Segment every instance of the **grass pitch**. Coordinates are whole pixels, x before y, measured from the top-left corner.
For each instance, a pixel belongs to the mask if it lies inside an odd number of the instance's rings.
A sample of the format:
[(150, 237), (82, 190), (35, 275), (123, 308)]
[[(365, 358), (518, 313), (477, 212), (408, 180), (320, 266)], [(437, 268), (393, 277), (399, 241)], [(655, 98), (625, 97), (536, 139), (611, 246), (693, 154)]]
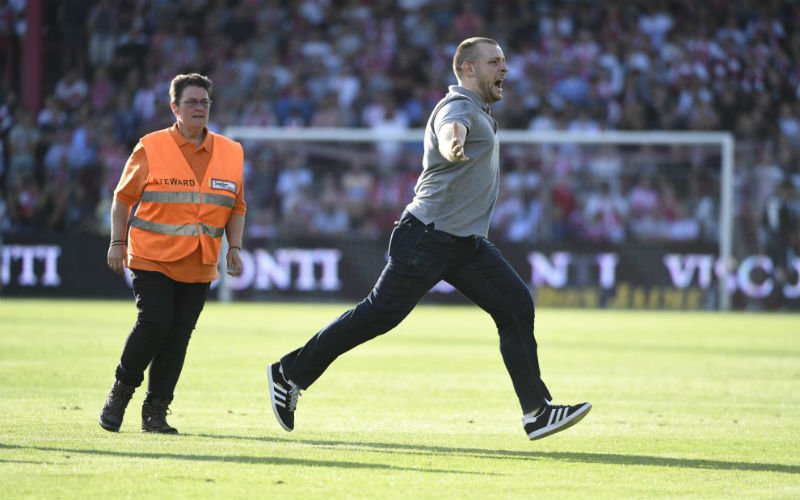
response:
[(169, 421), (181, 430), (181, 436), (148, 435), (138, 432), (142, 387), (134, 396), (120, 434), (107, 433), (96, 423), (126, 336), (136, 316), (133, 302), (0, 300), (0, 481), (3, 498), (160, 498), (164, 499), (345, 498), (459, 499), (534, 498), (799, 498), (800, 490), (800, 316), (636, 311), (538, 310), (537, 333), (544, 376), (558, 402), (592, 401), (593, 410), (578, 426), (540, 441), (529, 442), (521, 427), (519, 409), (500, 356), (491, 319), (475, 307), (419, 307), (396, 330), (343, 355), (299, 401), (295, 432), (286, 434), (275, 421), (268, 402), (265, 365), (296, 346), (348, 307), (339, 305), (208, 304), (192, 341)]

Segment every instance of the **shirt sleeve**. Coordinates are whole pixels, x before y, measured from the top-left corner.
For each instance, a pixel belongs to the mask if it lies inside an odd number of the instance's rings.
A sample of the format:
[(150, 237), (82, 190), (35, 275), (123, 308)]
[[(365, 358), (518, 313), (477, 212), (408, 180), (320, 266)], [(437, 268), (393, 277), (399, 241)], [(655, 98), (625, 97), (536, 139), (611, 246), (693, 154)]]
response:
[(246, 212), (246, 203), (244, 197), (244, 184), (242, 186), (238, 193), (237, 193), (233, 208), (232, 209), (232, 214), (236, 215), (240, 215), (244, 216)]
[[(232, 211), (232, 215), (239, 215), (244, 216), (246, 212), (246, 203), (244, 197), (245, 190), (244, 179), (244, 172), (242, 178), (242, 185), (238, 191), (236, 197)], [(244, 170), (244, 159), (243, 161), (242, 169)], [(241, 143), (238, 147), (242, 148)]]
[(464, 99), (454, 99), (441, 107), (434, 118), (433, 126), (437, 136), (439, 136), (442, 125), (449, 123), (456, 122), (464, 126), (468, 134), (472, 119), (473, 111), (472, 106), (468, 100)]
[(125, 205), (132, 206), (138, 202), (145, 187), (149, 173), (149, 165), (143, 144), (138, 142), (127, 161), (114, 193), (114, 198)]

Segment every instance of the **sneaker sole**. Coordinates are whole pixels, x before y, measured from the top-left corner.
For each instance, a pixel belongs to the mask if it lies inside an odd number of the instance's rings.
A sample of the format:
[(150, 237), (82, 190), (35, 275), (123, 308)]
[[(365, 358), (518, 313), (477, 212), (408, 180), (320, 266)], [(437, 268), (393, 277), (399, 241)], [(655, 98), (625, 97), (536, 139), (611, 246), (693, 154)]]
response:
[(270, 396), (271, 407), (274, 415), (276, 419), (284, 430), (291, 433), (293, 429), (285, 425), (279, 414), (275, 401), (275, 397), (273, 388), (274, 386), (272, 374), (272, 364), (267, 366), (268, 384)]
[(539, 431), (529, 434), (528, 436), (530, 440), (536, 440), (544, 438), (561, 431), (568, 429), (576, 424), (588, 414), (592, 407), (591, 403), (587, 403), (583, 407), (565, 420), (554, 426), (544, 428)]

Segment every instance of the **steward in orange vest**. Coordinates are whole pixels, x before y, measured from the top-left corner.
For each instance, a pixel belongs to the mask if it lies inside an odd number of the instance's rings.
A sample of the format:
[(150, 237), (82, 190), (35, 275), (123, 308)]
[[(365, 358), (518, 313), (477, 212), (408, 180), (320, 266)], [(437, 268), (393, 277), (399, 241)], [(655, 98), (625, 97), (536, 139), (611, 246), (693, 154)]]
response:
[(188, 256), (200, 245), (203, 264), (216, 264), (220, 251), (223, 234), (238, 192), (242, 189), (242, 173), (243, 153), (241, 145), (221, 135), (212, 133), (214, 147), (204, 179), (198, 181), (168, 129), (144, 135), (141, 141), (149, 161), (149, 176), (136, 213), (132, 218), (128, 243), (130, 255), (155, 261), (172, 262)]
[[(188, 344), (206, 301), (211, 282), (219, 277), (218, 264), (223, 234), (230, 245), (224, 257), (227, 274), (236, 277), (242, 274), (241, 252), (246, 209), (243, 182), (244, 153), (241, 145), (221, 135), (208, 131), (213, 82), (203, 74), (176, 74), (170, 85), (170, 108), (177, 121), (169, 128), (145, 135), (135, 146), (124, 168), (114, 193), (111, 209), (111, 239), (106, 257), (110, 270), (121, 274), (128, 268), (138, 314), (115, 371), (115, 379), (99, 417), (99, 426), (113, 433), (120, 430), (128, 403), (149, 368), (146, 398), (142, 404), (142, 431), (175, 434), (179, 432), (165, 420), (185, 361)], [(138, 204), (135, 213), (130, 209)]]

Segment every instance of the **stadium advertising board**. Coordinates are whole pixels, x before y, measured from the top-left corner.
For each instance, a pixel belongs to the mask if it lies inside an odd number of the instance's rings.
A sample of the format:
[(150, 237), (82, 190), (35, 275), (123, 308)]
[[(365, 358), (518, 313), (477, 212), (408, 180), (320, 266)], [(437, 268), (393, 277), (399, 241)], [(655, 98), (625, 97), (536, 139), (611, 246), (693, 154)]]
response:
[[(786, 307), (800, 310), (800, 258), (793, 261), (794, 277), (785, 283), (777, 281), (772, 261), (765, 255), (751, 255), (727, 266), (716, 257), (712, 247), (667, 248), (656, 246), (628, 245), (602, 248), (577, 246), (555, 248), (500, 244), (500, 248), (535, 292), (538, 305), (560, 307), (601, 307), (655, 309), (715, 309), (719, 279), (724, 279), (735, 309), (758, 306), (775, 296)], [(359, 300), (369, 291), (385, 262), (385, 238), (354, 240), (275, 240), (251, 243), (242, 252), (243, 274), (236, 278), (227, 277), (226, 285), (236, 300)], [(105, 267), (106, 241), (95, 237), (69, 237), (46, 240), (24, 239), (7, 241), (0, 249), (0, 279), (3, 296), (86, 298), (130, 297), (129, 283)], [(442, 303), (459, 303), (465, 300), (451, 287), (442, 281), (424, 300)], [(220, 282), (212, 284), (218, 290)]]

